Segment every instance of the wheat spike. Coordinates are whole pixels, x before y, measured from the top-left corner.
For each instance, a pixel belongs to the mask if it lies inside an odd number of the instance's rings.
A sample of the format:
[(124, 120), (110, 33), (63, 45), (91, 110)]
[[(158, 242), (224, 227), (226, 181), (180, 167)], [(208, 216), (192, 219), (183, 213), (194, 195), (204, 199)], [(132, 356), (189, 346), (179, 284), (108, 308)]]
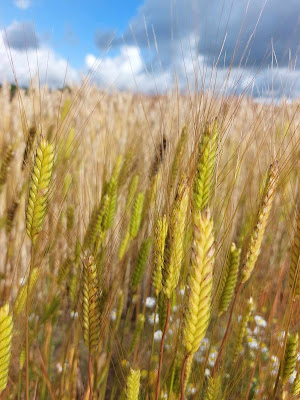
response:
[(298, 333), (294, 334), (288, 334), (283, 364), (282, 365), (281, 375), (283, 384), (287, 382), (293, 373), (295, 369), (297, 360), (298, 337)]
[(9, 207), (7, 211), (6, 226), (6, 231), (8, 235), (11, 231), (13, 226), (13, 222), (15, 218), (16, 213), (20, 203), (20, 199), (19, 198), (15, 198)]
[(300, 374), (298, 371), (297, 374), (293, 383), (292, 390), (292, 395), (294, 396), (298, 396), (300, 393)]
[(219, 400), (222, 398), (221, 391), (221, 376), (219, 375), (215, 377), (209, 377), (206, 391), (204, 398), (206, 400)]
[(141, 225), (143, 208), (144, 202), (144, 197), (145, 197), (143, 192), (141, 192), (137, 194), (133, 207), (131, 216), (129, 232), (131, 238), (135, 238), (137, 235)]
[(268, 175), (266, 181), (261, 203), (259, 208), (256, 225), (251, 235), (250, 242), (248, 247), (244, 264), (243, 264), (241, 276), (242, 283), (245, 283), (249, 278), (253, 270), (258, 257), (260, 253), (261, 245), (263, 238), (268, 219), (271, 209), (274, 197), (277, 182), (278, 178), (278, 163), (276, 160), (269, 168)]
[(300, 210), (297, 211), (296, 224), (296, 228), (295, 230), (293, 243), (291, 249), (290, 274), (289, 275), (289, 283), (293, 293), (293, 297), (300, 295)]
[(251, 296), (248, 301), (243, 314), (239, 323), (237, 333), (233, 347), (233, 350), (232, 359), (234, 363), (237, 359), (242, 349), (243, 340), (245, 336), (247, 327), (250, 317), (251, 314), (254, 308), (254, 304)]
[(130, 235), (129, 230), (128, 232), (127, 230), (124, 238), (120, 246), (119, 251), (119, 260), (121, 261), (123, 258), (125, 254), (129, 243), (131, 238)]
[(4, 156), (1, 166), (0, 171), (0, 191), (1, 189), (1, 188), (6, 182), (10, 164), (14, 156), (13, 148), (10, 144), (7, 149)]
[(142, 242), (138, 255), (136, 264), (133, 272), (131, 284), (134, 291), (138, 288), (137, 287), (141, 281), (143, 276), (148, 259), (149, 254), (152, 242), (152, 238), (147, 238)]
[(169, 300), (178, 283), (183, 259), (183, 246), (185, 226), (186, 217), (189, 199), (186, 179), (184, 177), (180, 183), (179, 183), (171, 215), (169, 228), (168, 232), (166, 258), (162, 272), (162, 281), (164, 293)]
[(81, 302), (82, 312), (82, 320), (83, 334), (84, 340), (91, 354), (94, 351), (98, 344), (100, 335), (100, 306), (99, 293), (98, 278), (96, 268), (96, 266), (92, 257), (89, 257), (84, 263), (83, 267), (82, 280)]
[(22, 165), (22, 169), (24, 169), (26, 165), (28, 158), (32, 150), (34, 142), (37, 132), (37, 130), (35, 126), (34, 126), (29, 129), (29, 130), (24, 152), (23, 157)]
[(182, 129), (180, 138), (178, 143), (176, 149), (171, 169), (169, 184), (171, 188), (173, 187), (176, 181), (178, 174), (179, 169), (182, 163), (183, 158), (188, 136), (187, 128), (185, 125)]
[(112, 226), (114, 218), (116, 211), (118, 192), (118, 188), (119, 178), (123, 160), (123, 156), (119, 156), (116, 161), (110, 180), (107, 185), (104, 195), (107, 194), (109, 198), (108, 203), (105, 214), (103, 218), (102, 226), (104, 231), (108, 230)]
[(195, 211), (194, 216), (193, 246), (192, 250), (191, 263), (187, 280), (188, 289), (185, 297), (183, 337), (183, 342), (185, 346), (187, 354), (194, 354), (198, 349), (201, 341), (205, 335), (210, 320), (211, 306), (211, 300), (213, 277), (214, 255), (214, 246), (213, 223), (209, 209), (203, 213)]
[(157, 296), (161, 292), (162, 288), (162, 270), (164, 266), (164, 259), (165, 243), (168, 229), (168, 225), (166, 216), (164, 215), (163, 217), (158, 219), (155, 231), (154, 250), (154, 267), (152, 277), (152, 284), (155, 290)]
[(28, 291), (29, 298), (29, 302), (31, 300), (31, 296), (34, 288), (35, 288), (36, 283), (40, 273), (39, 267), (38, 269), (37, 267), (32, 269), (30, 276), (30, 282), (29, 289), (27, 290), (28, 282), (28, 277), (24, 285), (21, 286), (18, 292), (14, 305), (14, 313), (16, 316), (20, 314), (23, 311), (26, 304), (27, 296), (27, 292)]
[(126, 208), (132, 207), (131, 206), (131, 205), (137, 190), (139, 182), (139, 175), (134, 175), (131, 181), (129, 186), (128, 193), (126, 201)]
[(222, 270), (221, 285), (221, 294), (219, 302), (219, 315), (226, 311), (229, 305), (233, 295), (236, 286), (238, 275), (240, 260), (241, 249), (237, 248), (236, 247), (235, 243), (232, 243), (230, 248), (225, 267), (223, 272)]
[(54, 146), (43, 139), (42, 139), (37, 149), (32, 173), (30, 185), (28, 203), (26, 213), (26, 225), (27, 233), (33, 243), (36, 241), (38, 235), (41, 230), (46, 211), (47, 201), (48, 197), (47, 196), (49, 191), (54, 161)]
[(11, 350), (13, 331), (13, 322), (11, 313), (9, 313), (9, 304), (7, 303), (0, 308), (0, 393), (6, 388), (8, 379), (9, 365), (10, 367)]
[(129, 374), (127, 378), (126, 389), (126, 399), (129, 400), (138, 400), (140, 387), (140, 370), (136, 370), (130, 369), (130, 370)]
[(194, 189), (194, 207), (199, 210), (203, 210), (207, 207), (212, 196), (216, 162), (216, 157), (218, 142), (218, 128), (216, 120), (213, 124), (209, 124), (204, 131), (200, 146), (199, 153), (199, 158), (196, 177), (195, 176)]
[(134, 349), (139, 338), (143, 329), (145, 321), (145, 317), (143, 314), (139, 314), (137, 319), (137, 323), (130, 346), (129, 352), (131, 353)]

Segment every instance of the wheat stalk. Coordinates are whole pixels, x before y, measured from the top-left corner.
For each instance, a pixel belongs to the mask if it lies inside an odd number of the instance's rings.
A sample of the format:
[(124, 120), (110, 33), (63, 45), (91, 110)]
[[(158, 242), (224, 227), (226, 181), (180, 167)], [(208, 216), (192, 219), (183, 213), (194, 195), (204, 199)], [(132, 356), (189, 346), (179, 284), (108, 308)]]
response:
[(12, 315), (9, 311), (9, 304), (7, 303), (0, 308), (0, 393), (5, 389), (7, 385), (9, 368), (10, 366), (11, 350), (13, 331), (13, 324)]

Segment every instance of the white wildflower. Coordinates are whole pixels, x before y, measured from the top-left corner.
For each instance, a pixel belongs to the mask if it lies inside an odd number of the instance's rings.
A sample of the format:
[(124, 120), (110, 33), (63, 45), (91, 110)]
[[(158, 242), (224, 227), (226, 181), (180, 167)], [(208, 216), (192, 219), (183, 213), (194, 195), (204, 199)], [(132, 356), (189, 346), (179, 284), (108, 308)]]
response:
[(148, 308), (152, 308), (154, 307), (156, 303), (156, 299), (153, 297), (147, 297), (145, 302), (145, 306)]

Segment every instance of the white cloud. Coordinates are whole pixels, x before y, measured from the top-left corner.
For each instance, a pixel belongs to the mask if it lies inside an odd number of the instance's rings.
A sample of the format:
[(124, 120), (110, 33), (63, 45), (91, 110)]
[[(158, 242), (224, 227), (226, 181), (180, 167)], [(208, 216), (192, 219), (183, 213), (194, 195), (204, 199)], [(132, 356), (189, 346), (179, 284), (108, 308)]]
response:
[(151, 59), (146, 68), (144, 59), (148, 56), (143, 56), (139, 48), (135, 46), (122, 46), (117, 54), (98, 58), (91, 54), (87, 55), (85, 60), (86, 66), (90, 71), (91, 79), (103, 88), (111, 87), (121, 90), (127, 90), (140, 91), (148, 93), (159, 93), (174, 89), (175, 82), (181, 90), (186, 91), (188, 86), (192, 89), (202, 88), (221, 95), (246, 93), (265, 98), (285, 96), (293, 98), (300, 94), (299, 72), (285, 68), (263, 69), (259, 72), (254, 68), (245, 69), (234, 67), (230, 70), (226, 68), (215, 68), (206, 63), (205, 57), (196, 51), (196, 43), (187, 38), (182, 41), (182, 51), (177, 50), (168, 64), (160, 65), (158, 55)]
[(39, 76), (41, 84), (47, 83), (51, 87), (63, 87), (66, 71), (67, 69), (66, 82), (67, 83), (77, 82), (79, 80), (78, 71), (69, 66), (66, 60), (55, 52), (54, 50), (46, 46), (41, 46), (36, 49), (32, 48), (26, 49), (9, 48), (4, 40), (5, 36), (4, 31), (0, 31), (0, 57), (1, 61), (0, 66), (0, 82), (4, 79), (11, 82), (15, 81), (13, 70), (15, 71), (16, 77), (20, 86), (28, 86), (30, 82), (30, 77), (35, 78), (38, 74)]
[(31, 5), (31, 1), (29, 0), (15, 0), (14, 2), (15, 6), (21, 9), (28, 9)]

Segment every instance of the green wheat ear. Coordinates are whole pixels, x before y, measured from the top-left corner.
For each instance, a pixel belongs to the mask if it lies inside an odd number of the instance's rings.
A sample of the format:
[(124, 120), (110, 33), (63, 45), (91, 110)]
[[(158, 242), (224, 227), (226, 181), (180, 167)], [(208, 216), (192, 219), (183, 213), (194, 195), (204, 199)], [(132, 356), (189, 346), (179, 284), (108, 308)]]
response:
[(297, 360), (298, 335), (298, 333), (294, 334), (288, 334), (286, 347), (285, 352), (284, 361), (282, 365), (281, 375), (283, 384), (287, 382), (293, 373), (295, 369)]
[(133, 207), (131, 216), (129, 232), (131, 238), (135, 238), (137, 235), (141, 225), (142, 217), (143, 210), (144, 200), (145, 197), (143, 192), (141, 192), (137, 194)]
[(296, 223), (296, 227), (294, 237), (293, 244), (291, 248), (291, 261), (290, 266), (289, 283), (293, 293), (293, 297), (300, 295), (300, 210), (297, 211)]
[(246, 331), (250, 316), (254, 308), (254, 303), (252, 297), (250, 297), (248, 301), (238, 326), (237, 331), (236, 337), (234, 342), (232, 354), (232, 360), (234, 363), (237, 359), (243, 347), (243, 341), (246, 334)]
[(136, 264), (134, 269), (131, 283), (133, 290), (136, 290), (143, 277), (143, 276), (148, 259), (149, 254), (151, 246), (152, 240), (151, 238), (147, 238), (142, 242), (141, 247), (139, 251)]
[(145, 317), (143, 314), (139, 314), (137, 319), (137, 323), (130, 346), (129, 352), (131, 353), (134, 349), (141, 334), (144, 326), (145, 321)]
[(136, 370), (130, 369), (130, 370), (129, 374), (127, 378), (126, 389), (126, 399), (129, 400), (138, 400), (140, 387), (140, 370)]
[(157, 224), (155, 229), (154, 252), (154, 267), (152, 277), (152, 284), (155, 290), (156, 296), (161, 292), (162, 288), (162, 270), (164, 267), (164, 259), (165, 243), (168, 229), (168, 225), (166, 216), (164, 215), (163, 217), (158, 219)]
[(209, 325), (211, 310), (211, 301), (213, 277), (214, 255), (214, 246), (213, 223), (209, 210), (203, 213), (199, 212), (194, 213), (194, 219), (193, 244), (191, 262), (187, 280), (188, 289), (185, 296), (184, 319), (183, 333), (182, 338), (187, 354), (191, 355), (197, 351)]
[(194, 207), (199, 210), (204, 210), (208, 206), (211, 199), (213, 193), (214, 183), (214, 178), (216, 166), (216, 156), (218, 144), (218, 138), (219, 136), (217, 123), (216, 119), (213, 124), (208, 124), (203, 134), (199, 150), (199, 154), (197, 171), (194, 184)]
[(54, 148), (53, 144), (49, 144), (45, 139), (42, 139), (37, 148), (30, 184), (28, 203), (26, 213), (26, 225), (27, 233), (33, 243), (36, 241), (38, 235), (42, 228), (43, 221), (46, 213), (47, 202), (54, 162)]
[(293, 383), (292, 390), (292, 395), (295, 396), (299, 395), (300, 393), (300, 374), (298, 371), (295, 379)]
[(28, 277), (25, 283), (20, 288), (17, 295), (14, 305), (14, 315), (17, 316), (23, 311), (26, 304), (27, 296), (27, 292), (29, 297), (29, 301), (30, 303), (32, 293), (35, 287), (38, 278), (40, 273), (40, 269), (38, 268), (33, 268), (30, 275), (30, 282), (29, 289), (27, 289), (28, 283)]
[(123, 161), (123, 157), (120, 155), (117, 159), (113, 169), (111, 177), (108, 183), (104, 194), (108, 194), (108, 203), (105, 214), (103, 218), (102, 226), (104, 231), (108, 230), (112, 226), (116, 211), (118, 194), (118, 190), (119, 178), (122, 165)]
[(7, 303), (0, 308), (0, 393), (5, 389), (7, 385), (9, 368), (10, 364), (12, 339), (13, 325), (12, 316), (9, 312), (9, 304)]
[(206, 391), (205, 395), (204, 400), (218, 400), (222, 399), (221, 390), (221, 375), (219, 375), (215, 377), (209, 377)]
[(229, 252), (224, 270), (222, 273), (221, 282), (220, 284), (221, 294), (219, 302), (219, 315), (226, 311), (229, 305), (233, 295), (236, 286), (238, 275), (240, 261), (241, 249), (237, 248), (236, 247), (235, 243), (232, 243)]
[(250, 277), (253, 270), (258, 257), (260, 253), (261, 246), (264, 234), (268, 219), (271, 209), (274, 197), (276, 186), (278, 179), (278, 163), (276, 160), (269, 168), (267, 178), (265, 184), (262, 198), (258, 213), (255, 227), (252, 233), (246, 255), (245, 261), (243, 265), (241, 275), (241, 280), (244, 284)]
[(165, 296), (169, 299), (171, 298), (173, 292), (178, 284), (183, 258), (183, 246), (185, 231), (185, 223), (189, 199), (187, 181), (185, 177), (179, 183), (170, 219), (170, 223), (168, 233), (166, 254), (164, 266), (162, 272), (162, 283)]
[(100, 336), (100, 304), (99, 293), (98, 278), (97, 273), (96, 266), (92, 257), (89, 257), (84, 263), (83, 267), (82, 280), (81, 302), (82, 314), (82, 322), (83, 334), (84, 340), (91, 354), (94, 351), (98, 345)]
[(187, 141), (188, 135), (187, 127), (185, 125), (182, 129), (180, 138), (176, 148), (171, 170), (169, 181), (170, 188), (173, 188), (177, 178), (179, 169), (180, 169), (182, 162)]

